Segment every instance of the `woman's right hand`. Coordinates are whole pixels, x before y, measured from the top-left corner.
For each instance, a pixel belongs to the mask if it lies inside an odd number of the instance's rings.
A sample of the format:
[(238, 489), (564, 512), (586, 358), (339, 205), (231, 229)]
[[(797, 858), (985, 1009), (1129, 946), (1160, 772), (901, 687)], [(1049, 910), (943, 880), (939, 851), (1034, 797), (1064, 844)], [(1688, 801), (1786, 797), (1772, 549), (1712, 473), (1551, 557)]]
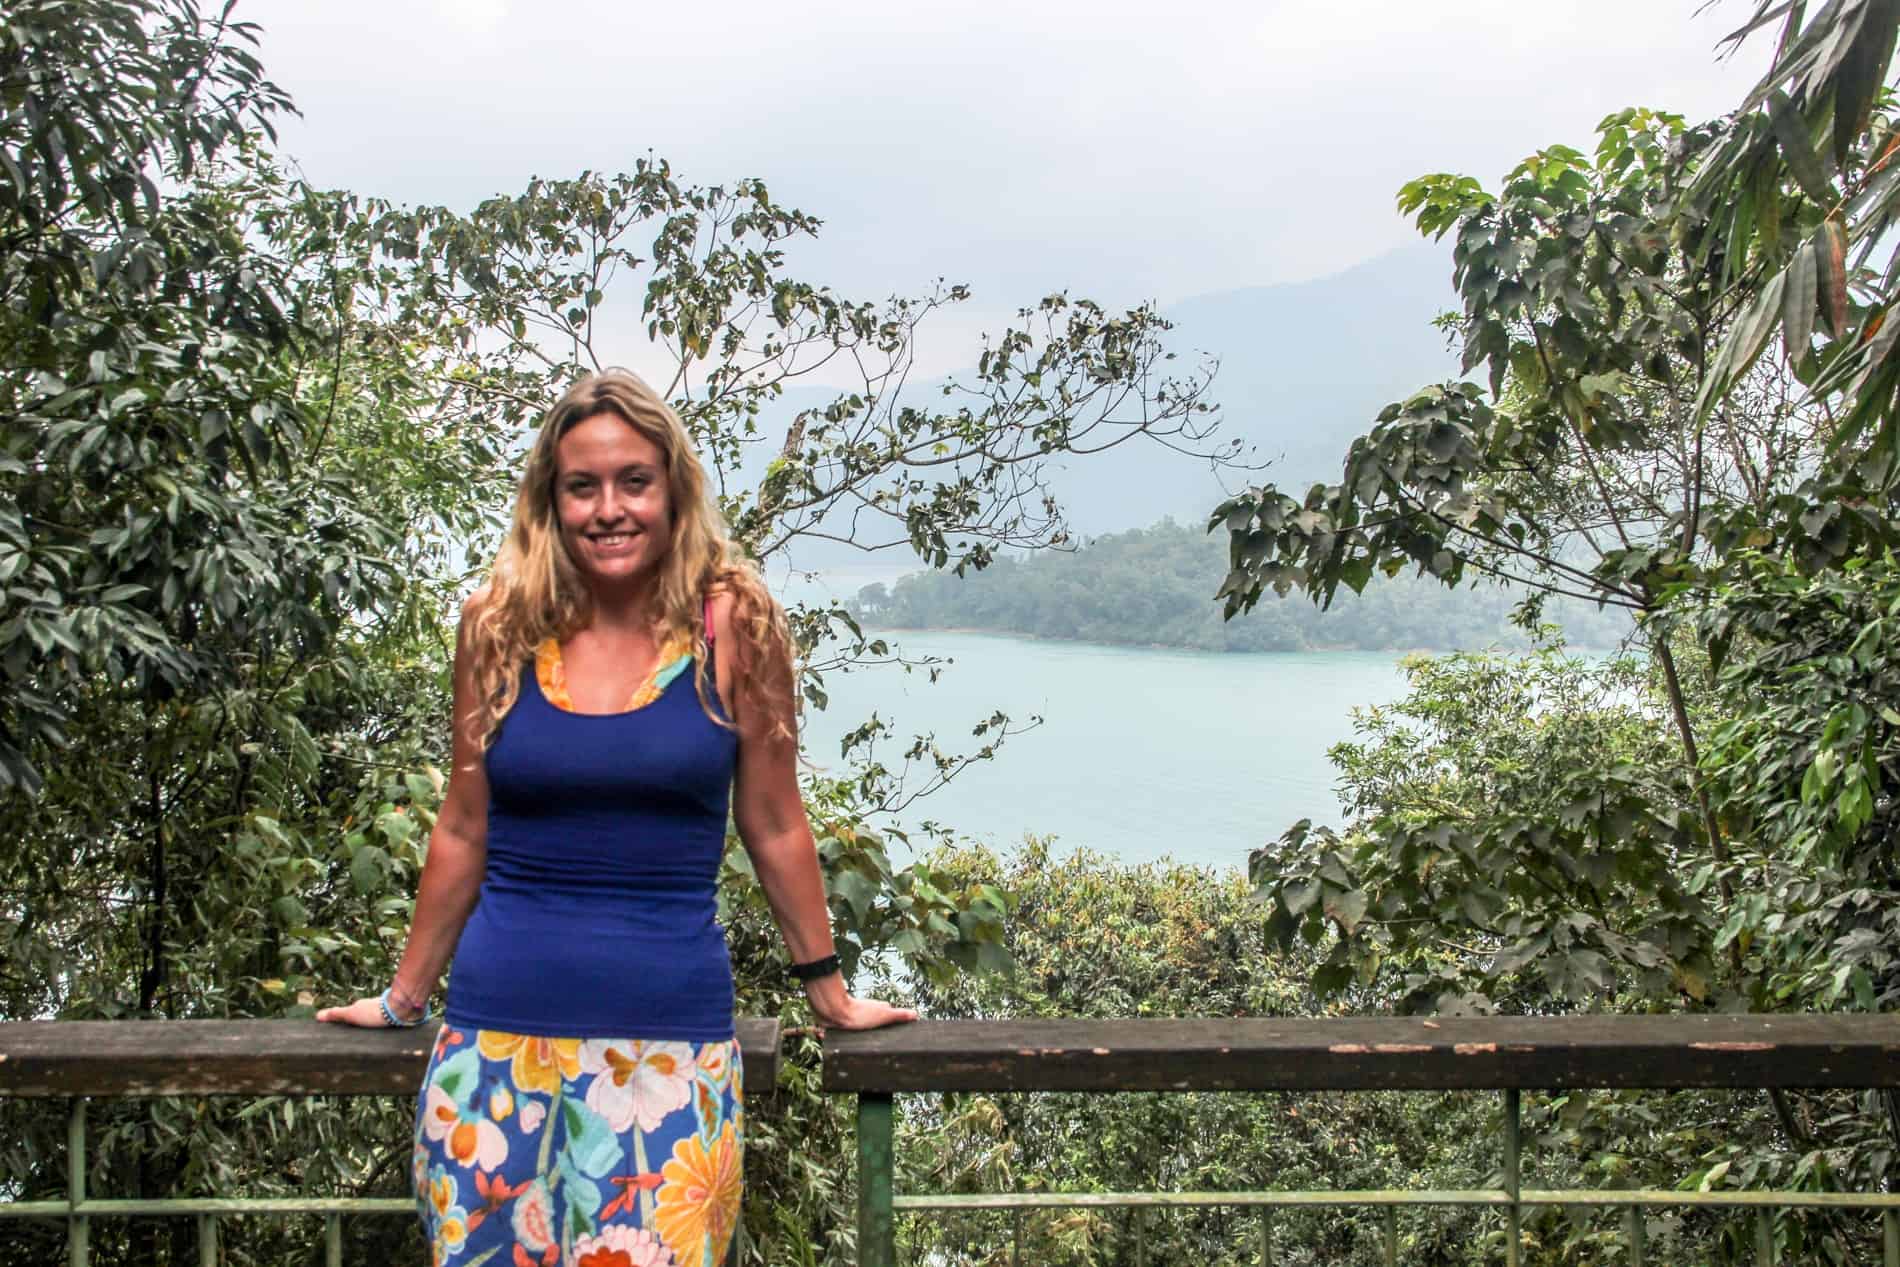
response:
[(370, 1028), (383, 1028), (388, 1027), (382, 1015), (379, 997), (365, 997), (346, 1005), (321, 1009), (316, 1014), (316, 1019), (321, 1022), (334, 1023)]
[[(359, 999), (347, 1005), (322, 1009), (317, 1012), (315, 1019), (321, 1022), (342, 1024), (367, 1028), (389, 1028), (383, 1013), (380, 996), (371, 996)], [(392, 1001), (400, 1016), (403, 1010)]]

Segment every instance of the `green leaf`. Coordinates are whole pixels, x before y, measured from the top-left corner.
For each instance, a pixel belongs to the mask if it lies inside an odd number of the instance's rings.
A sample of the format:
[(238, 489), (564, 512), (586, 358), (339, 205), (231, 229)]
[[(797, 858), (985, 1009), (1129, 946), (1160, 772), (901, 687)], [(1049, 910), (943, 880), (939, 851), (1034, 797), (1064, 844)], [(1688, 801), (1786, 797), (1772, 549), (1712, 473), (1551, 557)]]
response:
[(1781, 90), (1777, 89), (1769, 95), (1769, 112), (1772, 130), (1790, 169), (1807, 197), (1824, 210), (1832, 209), (1839, 201), (1832, 188), (1819, 156), (1813, 148), (1806, 124), (1799, 111)]
[(1289, 881), (1281, 888), (1281, 900), (1288, 912), (1296, 916), (1303, 914), (1314, 906), (1319, 898), (1322, 885), (1316, 877), (1301, 880)]
[(352, 881), (359, 895), (368, 896), (375, 894), (384, 887), (388, 856), (382, 848), (375, 846), (364, 846), (353, 851), (350, 868)]
[(1363, 890), (1339, 891), (1328, 890), (1324, 902), (1324, 913), (1337, 922), (1348, 935), (1354, 933), (1364, 917), (1368, 908), (1368, 896)]
[(1782, 320), (1782, 301), (1788, 281), (1786, 270), (1776, 275), (1762, 288), (1737, 320), (1716, 357), (1714, 365), (1702, 384), (1696, 407), (1697, 422), (1707, 418), (1714, 408), (1747, 373), (1759, 357), (1770, 337)]
[(867, 918), (877, 893), (876, 886), (862, 874), (850, 869), (843, 869), (830, 876), (830, 888), (833, 895), (843, 900), (855, 921), (860, 924)]
[(1787, 267), (1787, 278), (1783, 295), (1783, 327), (1786, 350), (1791, 361), (1797, 361), (1808, 354), (1811, 349), (1817, 297), (1818, 264), (1816, 244), (1810, 239), (1796, 249)]
[(1845, 166), (1856, 140), (1865, 128), (1885, 80), (1900, 29), (1900, 6), (1885, 0), (1868, 0), (1859, 7), (1860, 26), (1845, 53), (1840, 57), (1833, 78), (1833, 137), (1836, 162)]
[(1864, 336), (1867, 342), (1862, 350), (1863, 367), (1856, 378), (1851, 391), (1858, 394), (1864, 390), (1868, 382), (1887, 362), (1900, 335), (1900, 316), (1896, 315), (1897, 304), (1880, 310), (1869, 317)]

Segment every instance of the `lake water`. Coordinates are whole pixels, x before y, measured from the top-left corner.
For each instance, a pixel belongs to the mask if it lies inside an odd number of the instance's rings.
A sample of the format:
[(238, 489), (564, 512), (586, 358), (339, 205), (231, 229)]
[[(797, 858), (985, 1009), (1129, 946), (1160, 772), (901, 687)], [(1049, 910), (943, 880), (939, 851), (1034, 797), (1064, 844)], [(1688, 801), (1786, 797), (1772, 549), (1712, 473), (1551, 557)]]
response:
[(1043, 725), (1007, 741), (993, 760), (968, 767), (950, 785), (912, 805), (902, 817), (912, 824), (931, 818), (990, 845), (1008, 847), (1028, 832), (1056, 835), (1058, 848), (1083, 846), (1134, 862), (1168, 856), (1194, 864), (1244, 866), (1249, 851), (1302, 817), (1336, 825), (1340, 815), (1327, 748), (1351, 735), (1350, 709), (1393, 701), (1404, 691), (1397, 653), (1214, 654), (1024, 639), (975, 633), (886, 632), (908, 658), (935, 656), (950, 661), (934, 686), (925, 674), (882, 669), (828, 676), (829, 709), (807, 711), (805, 731), (812, 760), (834, 762), (840, 738), (874, 712), (894, 724), (900, 741), (884, 740), (883, 761), (895, 768), (912, 734), (934, 730), (946, 751), (980, 747), (970, 728), (999, 708), (1019, 721), (1040, 713)]

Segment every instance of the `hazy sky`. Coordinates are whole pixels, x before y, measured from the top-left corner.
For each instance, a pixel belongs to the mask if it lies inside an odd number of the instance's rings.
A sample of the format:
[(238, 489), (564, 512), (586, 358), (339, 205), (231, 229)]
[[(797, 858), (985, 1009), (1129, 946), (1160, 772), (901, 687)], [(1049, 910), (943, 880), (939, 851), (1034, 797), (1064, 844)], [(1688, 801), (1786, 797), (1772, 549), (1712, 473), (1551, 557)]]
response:
[(694, 183), (760, 176), (779, 198), (825, 219), (823, 236), (797, 256), (804, 276), (861, 298), (919, 289), (940, 276), (974, 285), (977, 299), (926, 354), (925, 369), (969, 362), (965, 334), (1058, 287), (1119, 304), (1320, 276), (1417, 239), (1392, 206), (1397, 187), (1425, 171), (1465, 171), (1489, 183), (1535, 148), (1558, 141), (1587, 147), (1596, 121), (1625, 104), (1658, 105), (1700, 120), (1735, 105), (1771, 51), (1759, 42), (1718, 63), (1714, 45), (1753, 8), (1731, 0), (1698, 18), (1691, 0), (1342, 0), (1324, 4), (1012, 0), (658, 4), (626, 0), (242, 0), (238, 14), (264, 26), (264, 64), (305, 113), (283, 133), (311, 179), (395, 199), (465, 205), (538, 176), (624, 168), (650, 149)]

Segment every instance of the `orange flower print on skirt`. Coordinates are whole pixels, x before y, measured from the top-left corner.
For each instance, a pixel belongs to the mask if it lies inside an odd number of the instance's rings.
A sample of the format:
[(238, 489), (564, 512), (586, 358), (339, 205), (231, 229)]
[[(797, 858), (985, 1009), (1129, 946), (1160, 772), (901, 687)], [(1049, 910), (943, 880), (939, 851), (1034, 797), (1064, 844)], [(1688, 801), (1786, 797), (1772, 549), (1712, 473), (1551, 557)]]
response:
[(550, 1039), (483, 1030), (470, 1032), (442, 1027), (418, 1099), (413, 1172), (419, 1210), (435, 1267), (721, 1267), (739, 1217), (744, 1133), (742, 1067), (737, 1041), (694, 1043), (632, 1039)]

